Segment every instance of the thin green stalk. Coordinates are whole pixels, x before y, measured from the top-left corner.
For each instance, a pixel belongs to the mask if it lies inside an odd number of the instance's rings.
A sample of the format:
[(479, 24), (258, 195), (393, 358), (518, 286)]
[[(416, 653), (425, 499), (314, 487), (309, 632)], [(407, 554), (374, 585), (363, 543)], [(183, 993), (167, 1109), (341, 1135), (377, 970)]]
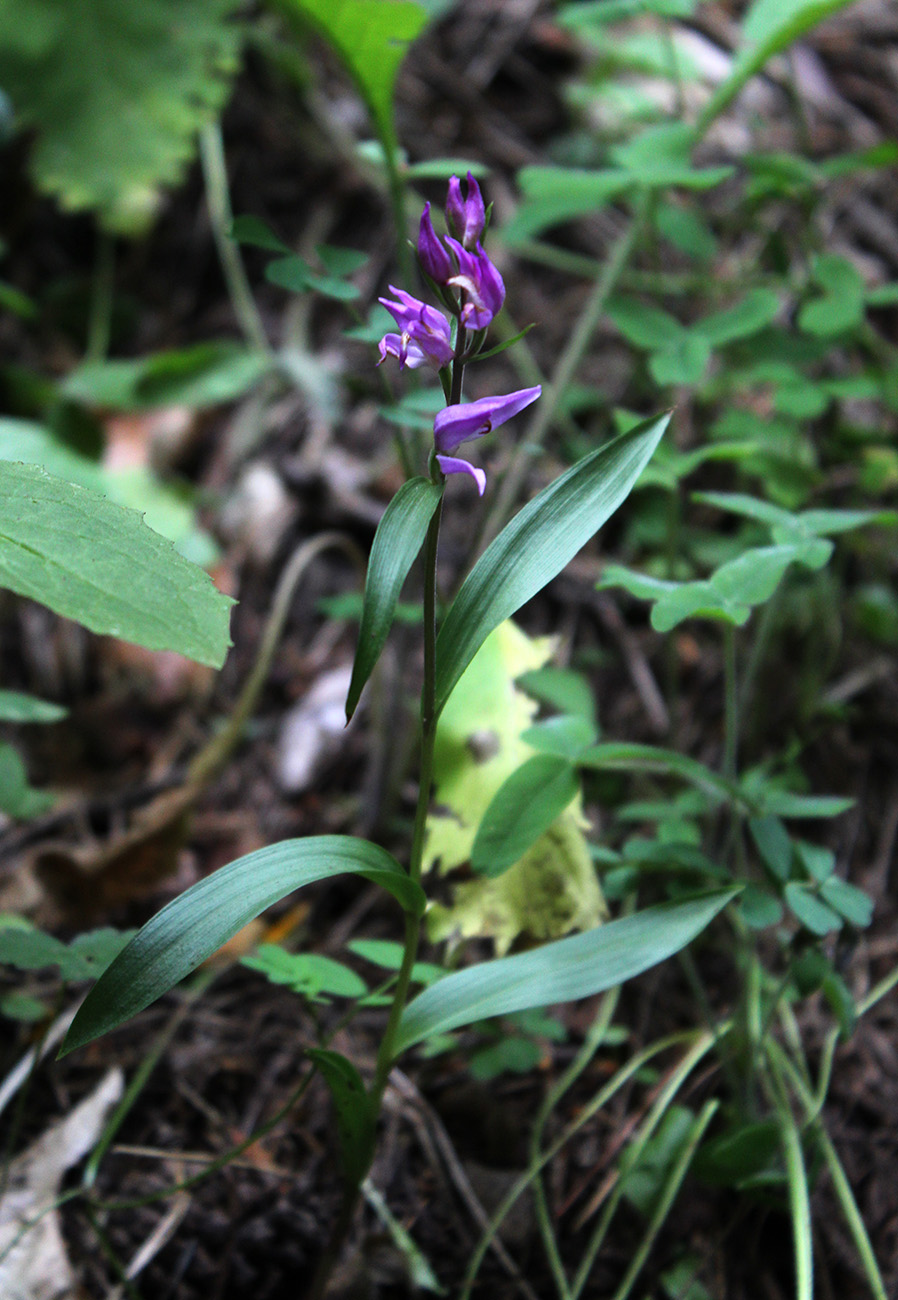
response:
[(618, 1289), (612, 1300), (627, 1300), (685, 1178), (701, 1140), (719, 1106), (717, 1099), (710, 1099), (691, 1126), (687, 1138), (675, 1163), (664, 1183), (648, 1227)]
[(738, 765), (739, 730), (739, 700), (737, 674), (737, 648), (735, 627), (728, 623), (724, 628), (725, 723), (722, 771), (726, 778), (733, 781), (737, 779)]
[(205, 185), (207, 204), (213, 236), (233, 309), (239, 325), (249, 345), (262, 352), (271, 353), (271, 348), (251, 290), (238, 246), (229, 234), (233, 219), (230, 200), (224, 151), (220, 125), (217, 121), (207, 125), (200, 134), (200, 155)]
[(97, 238), (97, 254), (92, 285), (85, 358), (89, 362), (103, 361), (107, 356), (110, 342), (114, 293), (115, 265), (115, 243), (113, 235), (104, 230), (99, 230)]
[(638, 1134), (626, 1152), (628, 1171), (619, 1176), (582, 1259), (571, 1289), (573, 1300), (577, 1300), (586, 1284), (593, 1266), (625, 1190), (628, 1173), (637, 1167), (642, 1153), (682, 1086), (702, 1059), (714, 1047), (720, 1036), (729, 1031), (729, 1025), (724, 1025), (718, 1032), (718, 1038), (710, 1031), (702, 1035), (669, 1075), (651, 1108)]
[(484, 1258), (503, 1221), (521, 1195), (525, 1192), (539, 1172), (559, 1153), (576, 1134), (619, 1090), (655, 1056), (668, 1049), (690, 1041), (696, 1049), (702, 1043), (706, 1052), (713, 1046), (713, 1036), (705, 1032), (683, 1031), (668, 1036), (645, 1048), (620, 1069), (567, 1126), (556, 1140), (542, 1152), (536, 1166), (530, 1166), (515, 1181), (492, 1216), (469, 1262), (458, 1300), (469, 1300), (474, 1281)]
[[(619, 999), (620, 985), (609, 991), (602, 999), (599, 1011), (592, 1023), (579, 1050), (568, 1068), (548, 1091), (538, 1112), (532, 1129), (529, 1148), (529, 1161), (532, 1168), (538, 1166), (543, 1134), (549, 1118), (565, 1094), (588, 1066), (605, 1037)], [(552, 1225), (541, 1174), (537, 1172), (533, 1182), (533, 1194), (538, 1223), (560, 1298), (569, 1300), (571, 1294)]]
[(641, 206), (614, 245), (602, 273), (596, 281), (580, 316), (560, 357), (550, 382), (540, 401), (533, 408), (533, 414), (498, 490), (485, 521), (480, 544), (484, 549), (502, 527), (517, 497), (526, 475), (533, 448), (542, 446), (554, 419), (563, 396), (586, 352), (605, 310), (606, 304), (635, 246), (642, 227), (642, 210)]
[[(788, 1185), (790, 1209), (793, 1227), (793, 1242), (795, 1277), (795, 1300), (813, 1300), (813, 1241), (809, 1194), (800, 1133), (791, 1108), (782, 1075), (775, 1067), (769, 1081), (768, 1094), (776, 1112), (780, 1126), (780, 1135)], [(768, 1058), (773, 1066), (773, 1058)]]

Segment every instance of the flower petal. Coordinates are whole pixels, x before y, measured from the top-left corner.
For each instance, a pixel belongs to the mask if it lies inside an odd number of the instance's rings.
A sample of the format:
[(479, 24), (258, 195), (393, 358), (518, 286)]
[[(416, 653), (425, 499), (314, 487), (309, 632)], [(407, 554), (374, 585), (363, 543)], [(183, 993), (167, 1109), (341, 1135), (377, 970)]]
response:
[(437, 454), (436, 459), (444, 474), (464, 473), (473, 478), (480, 496), (484, 494), (486, 483), (486, 475), (484, 470), (474, 466), (466, 460)]
[(541, 395), (541, 385), (500, 396), (483, 398), (473, 402), (447, 406), (437, 413), (434, 423), (435, 444), (439, 452), (450, 452), (461, 443), (484, 435), (508, 420), (535, 401)]

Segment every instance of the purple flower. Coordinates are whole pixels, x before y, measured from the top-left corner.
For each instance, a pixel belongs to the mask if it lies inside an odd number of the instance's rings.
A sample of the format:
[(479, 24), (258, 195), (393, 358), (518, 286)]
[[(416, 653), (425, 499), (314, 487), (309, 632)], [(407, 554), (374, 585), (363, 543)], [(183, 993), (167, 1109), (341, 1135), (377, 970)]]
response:
[(401, 334), (386, 334), (380, 344), (381, 362), (389, 355), (397, 356), (401, 368), (407, 364), (413, 368), (426, 360), (437, 369), (447, 366), (453, 357), (450, 323), (443, 313), (391, 285), (390, 290), (400, 301), (394, 302), (385, 298), (378, 299), (393, 315)]
[(464, 473), (473, 478), (480, 496), (484, 494), (486, 483), (486, 475), (485, 471), (460, 458), (451, 457), (438, 454), (436, 459), (443, 473), (447, 475), (455, 473)]
[(485, 208), (483, 198), (477, 182), (469, 171), (467, 175), (467, 189), (466, 198), (462, 200), (460, 180), (456, 175), (450, 178), (445, 213), (448, 226), (452, 232), (461, 242), (466, 249), (474, 248), (483, 235), (485, 220)]
[[(481, 437), (508, 420), (535, 401), (541, 394), (541, 386), (536, 386), (501, 396), (483, 398), (473, 402), (448, 406), (436, 414), (434, 425), (435, 445), (438, 453), (453, 452), (462, 442)], [(444, 474), (465, 473), (475, 479), (479, 494), (483, 495), (486, 479), (484, 472), (462, 459), (445, 454), (437, 454), (436, 458)]]
[(448, 279), (447, 283), (463, 290), (463, 303), (461, 313), (461, 322), (467, 329), (478, 330), (486, 328), (502, 308), (505, 297), (505, 286), (497, 269), (478, 242), (475, 253), (468, 252), (455, 238), (447, 237), (447, 242), (455, 253), (458, 263), (458, 273)]
[(542, 394), (540, 385), (501, 396), (481, 398), (473, 402), (447, 406), (437, 413), (434, 423), (435, 446), (439, 452), (450, 452), (463, 442), (483, 436), (517, 414), (535, 401)]
[(442, 241), (435, 232), (430, 215), (431, 204), (427, 201), (421, 216), (417, 249), (418, 259), (423, 270), (436, 284), (445, 284), (453, 271), (452, 260)]

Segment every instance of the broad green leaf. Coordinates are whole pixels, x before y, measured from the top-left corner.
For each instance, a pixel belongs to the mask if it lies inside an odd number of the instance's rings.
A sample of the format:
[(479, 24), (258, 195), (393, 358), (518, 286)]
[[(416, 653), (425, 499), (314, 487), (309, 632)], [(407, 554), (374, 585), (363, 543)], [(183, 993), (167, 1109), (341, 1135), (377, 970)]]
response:
[(850, 0), (755, 0), (743, 22), (740, 46), (728, 77), (720, 85), (703, 110), (696, 128), (696, 135), (701, 136), (712, 122), (735, 98), (746, 83), (775, 55), (790, 45), (823, 19), (847, 6)]
[(97, 462), (76, 452), (65, 444), (49, 429), (39, 423), (13, 418), (0, 418), (0, 460), (40, 465), (48, 472), (69, 482), (74, 482), (97, 491), (107, 491), (105, 475)]
[(117, 506), (96, 493), (48, 475), (40, 467), (0, 462), (0, 584), (100, 633), (129, 640), (153, 650), (172, 650), (219, 668), (227, 653), (230, 599), (218, 592), (206, 572), (179, 556), (170, 542), (148, 529), (136, 512)]
[(596, 740), (596, 725), (581, 716), (572, 716), (562, 714), (549, 718), (537, 723), (522, 733), (521, 739), (541, 753), (557, 755), (575, 760)]
[(403, 484), (388, 505), (376, 531), (369, 558), (358, 643), (346, 705), (347, 721), (352, 717), (363, 689), (381, 653), (391, 626), (401, 589), (411, 567), (419, 553), (432, 518), (442, 497), (443, 488), (422, 477), (416, 477)]
[(678, 340), (653, 354), (649, 360), (649, 371), (659, 385), (673, 385), (692, 386), (698, 384), (703, 377), (711, 356), (711, 345), (700, 333), (684, 332)]
[(846, 881), (833, 877), (824, 882), (820, 887), (820, 895), (825, 902), (851, 924), (860, 928), (868, 927), (872, 919), (874, 904), (872, 899), (862, 890)]
[(521, 858), (575, 799), (579, 789), (577, 774), (569, 759), (541, 753), (530, 759), (508, 777), (492, 799), (480, 823), (471, 852), (472, 870), (491, 878), (500, 875)]
[(750, 928), (759, 930), (780, 923), (783, 915), (783, 906), (778, 896), (768, 889), (749, 883), (745, 888), (739, 902), (739, 912), (742, 918)]
[(356, 874), (386, 888), (408, 911), (423, 912), (424, 895), (391, 855), (377, 845), (347, 836), (321, 836), (285, 841), (243, 856), (198, 882), (156, 914), (139, 932), (105, 973), (81, 1007), (65, 1039), (64, 1052), (70, 1051), (122, 1024), (181, 981), (266, 908), (308, 883), (346, 873)]
[(578, 803), (573, 803), (521, 858), (500, 877), (471, 879), (468, 867), (478, 825), (499, 788), (534, 752), (522, 736), (536, 715), (536, 705), (516, 684), (519, 677), (545, 664), (553, 649), (553, 638), (530, 639), (509, 619), (491, 634), (475, 656), (439, 719), (434, 757), (435, 809), (428, 817), (424, 869), (437, 866), (444, 875), (461, 866), (465, 879), (451, 878), (452, 898), (448, 906), (433, 905), (428, 911), (428, 932), (434, 940), (454, 935), (491, 939), (501, 954), (521, 935), (542, 941), (599, 924), (605, 917), (604, 902), (584, 838)]
[(692, 332), (698, 333), (715, 347), (755, 334), (775, 319), (780, 309), (780, 298), (771, 290), (759, 288), (750, 291), (745, 297), (731, 307), (703, 318), (691, 327)]
[(577, 756), (577, 763), (585, 768), (628, 770), (644, 770), (670, 773), (714, 795), (717, 800), (742, 801), (742, 796), (738, 787), (698, 761), (676, 751), (643, 744), (624, 742), (604, 742), (588, 749)]
[(444, 620), (437, 639), (436, 706), (439, 713), (487, 635), (535, 595), (562, 570), (626, 498), (669, 423), (669, 414), (648, 420), (580, 461), (531, 500), (506, 526), (475, 564)]
[(800, 794), (768, 787), (759, 791), (757, 801), (763, 812), (785, 818), (812, 819), (829, 819), (840, 815), (854, 806), (854, 799), (840, 796), (814, 795)]
[(125, 5), (113, 0), (29, 0), (24, 14), (18, 0), (2, 0), (0, 7), (0, 84), (13, 103), (18, 128), (36, 131), (30, 166), (39, 189), (56, 197), (69, 210), (95, 209), (106, 227), (129, 235), (144, 230), (156, 213), (159, 187), (176, 182), (194, 153), (196, 133), (222, 109), (237, 65), (242, 28), (231, 19), (241, 6), (234, 0), (191, 0), (188, 20), (181, 0), (145, 0)]
[(792, 863), (792, 841), (781, 821), (776, 816), (768, 815), (763, 817), (749, 819), (749, 832), (764, 863), (777, 880), (784, 882), (789, 879)]
[(784, 894), (786, 903), (797, 919), (812, 933), (821, 936), (841, 928), (843, 922), (839, 913), (822, 901), (818, 895), (799, 882), (791, 881), (785, 885)]
[(0, 721), (22, 723), (52, 723), (60, 720), (67, 716), (68, 710), (60, 705), (45, 701), (24, 693), (12, 691), (0, 690)]
[(237, 216), (233, 221), (229, 233), (231, 238), (238, 243), (261, 248), (267, 251), (290, 255), (292, 251), (259, 217), (249, 214)]
[(210, 341), (184, 348), (155, 353), (139, 359), (86, 362), (68, 374), (60, 387), (64, 395), (74, 400), (124, 411), (142, 410), (179, 405), (201, 408), (233, 401), (253, 387), (273, 366), (267, 355), (228, 341)]
[(519, 686), (538, 700), (552, 706), (564, 714), (584, 719), (594, 726), (596, 722), (595, 703), (591, 686), (582, 674), (570, 669), (551, 667), (545, 667), (524, 672), (518, 679)]
[(502, 238), (511, 246), (528, 239), (546, 228), (577, 217), (594, 213), (616, 198), (633, 188), (633, 178), (622, 169), (591, 171), (571, 168), (531, 166), (518, 171), (517, 181), (523, 195), (522, 204), (511, 220), (502, 228)]
[(369, 1169), (374, 1152), (377, 1116), (358, 1069), (346, 1058), (333, 1050), (316, 1048), (308, 1050), (307, 1054), (320, 1071), (330, 1091), (335, 1107), (341, 1159), (348, 1184), (353, 1187), (360, 1183)]
[(42, 791), (35, 790), (29, 783), (25, 765), (17, 749), (4, 741), (0, 741), (0, 811), (14, 818), (26, 820), (46, 812), (54, 804), (54, 797)]
[(38, 970), (54, 965), (59, 968), (60, 978), (66, 982), (96, 979), (109, 965), (131, 939), (135, 932), (104, 928), (82, 934), (67, 944), (27, 923), (11, 925), (0, 918), (0, 961), (21, 970)]
[(306, 0), (278, 0), (279, 7), (286, 12), (304, 18), (321, 32), (343, 59), (370, 111), (382, 144), (389, 155), (395, 154), (396, 146), (393, 105), (393, 94), (396, 78), (409, 46), (427, 23), (427, 14), (421, 6), (408, 0)]
[(661, 904), (587, 932), (552, 942), (532, 951), (483, 963), (455, 972), (420, 994), (406, 1008), (401, 1019), (397, 1053), (426, 1037), (490, 1017), (590, 996), (624, 982), (679, 951), (701, 932), (736, 893), (732, 890), (672, 904)]
[(717, 619), (741, 626), (747, 621), (753, 608), (766, 602), (773, 595), (790, 563), (799, 562), (809, 567), (819, 568), (826, 560), (830, 551), (820, 552), (819, 547), (826, 544), (811, 542), (798, 545), (784, 545), (750, 549), (721, 567), (707, 580), (678, 584), (658, 597), (651, 613), (651, 624), (658, 632), (667, 632), (687, 618), (698, 617)]
[(649, 13), (671, 18), (689, 18), (695, 10), (697, 0), (578, 0), (577, 4), (565, 4), (558, 14), (558, 20), (561, 25), (574, 30), (594, 25), (602, 26), (632, 18), (640, 18)]
[(682, 341), (685, 333), (683, 326), (669, 313), (655, 306), (630, 297), (616, 297), (609, 300), (607, 307), (607, 314), (616, 327), (628, 341), (641, 348), (659, 350), (670, 347)]
[[(393, 972), (398, 972), (402, 964), (404, 953), (403, 945), (395, 941), (372, 939), (351, 940), (347, 945), (348, 949), (356, 955), (375, 965)], [(443, 967), (427, 962), (415, 962), (412, 968), (411, 983), (429, 984), (444, 977), (447, 972)]]
[(316, 953), (290, 953), (277, 943), (263, 943), (251, 954), (243, 958), (241, 964), (264, 975), (270, 982), (285, 985), (311, 1001), (327, 1001), (329, 996), (353, 998), (363, 997), (368, 991), (367, 985), (353, 970), (325, 955)]

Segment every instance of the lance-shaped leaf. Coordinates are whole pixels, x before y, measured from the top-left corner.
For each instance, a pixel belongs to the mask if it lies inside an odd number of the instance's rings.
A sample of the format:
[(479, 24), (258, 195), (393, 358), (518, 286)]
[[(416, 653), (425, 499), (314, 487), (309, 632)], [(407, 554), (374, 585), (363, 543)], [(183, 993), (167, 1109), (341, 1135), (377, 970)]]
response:
[(447, 615), (437, 639), (436, 706), (439, 712), (486, 637), (537, 593), (562, 570), (625, 499), (657, 445), (671, 417), (667, 413), (644, 422), (577, 463), (531, 500), (508, 524), (475, 564)]
[(499, 789), (487, 808), (477, 832), (471, 852), (471, 864), (474, 871), (489, 877), (499, 876), (520, 859), (571, 803), (580, 788), (575, 768), (567, 758), (551, 754), (539, 754), (530, 759), (510, 775)]
[(61, 480), (32, 465), (0, 461), (0, 585), (39, 602), (98, 633), (120, 637), (154, 650), (171, 649), (200, 662), (220, 668), (230, 643), (228, 632), (231, 599), (218, 592), (206, 572), (179, 555), (171, 543), (147, 527), (139, 513), (112, 503), (97, 492)]
[(361, 1182), (370, 1167), (375, 1143), (377, 1117), (359, 1072), (352, 1062), (337, 1052), (326, 1049), (310, 1049), (307, 1054), (319, 1069), (330, 1091), (334, 1103), (341, 1158), (347, 1182), (352, 1187)]
[(392, 498), (376, 530), (368, 565), (358, 643), (346, 705), (347, 721), (352, 717), (362, 691), (378, 659), (390, 629), (403, 583), (422, 546), (429, 524), (442, 496), (443, 488), (422, 477), (407, 481)]
[(697, 897), (685, 902), (661, 904), (589, 931), (550, 943), (528, 952), (483, 963), (452, 973), (417, 996), (403, 1012), (397, 1044), (397, 1053), (427, 1037), (486, 1018), (586, 997), (624, 982), (684, 948), (739, 891), (729, 890)]
[(422, 889), (410, 879), (392, 855), (372, 843), (349, 836), (322, 836), (283, 841), (239, 858), (192, 886), (153, 917), (114, 961), (89, 994), (69, 1030), (62, 1051), (67, 1052), (103, 1034), (132, 1017), (187, 976), (262, 911), (303, 885), (345, 873), (354, 873), (388, 889), (406, 910), (421, 914), (425, 901)]

